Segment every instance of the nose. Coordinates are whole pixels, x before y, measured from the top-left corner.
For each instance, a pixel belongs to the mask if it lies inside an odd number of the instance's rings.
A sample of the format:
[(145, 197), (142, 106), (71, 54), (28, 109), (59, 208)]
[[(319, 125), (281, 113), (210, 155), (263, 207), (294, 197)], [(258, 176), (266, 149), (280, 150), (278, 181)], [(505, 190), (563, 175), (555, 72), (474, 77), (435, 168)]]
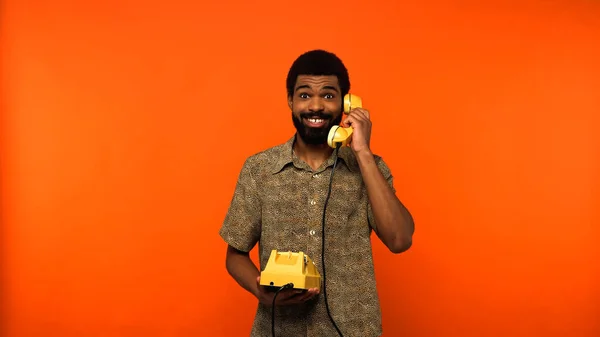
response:
[(312, 98), (309, 105), (309, 110), (314, 112), (315, 111), (322, 111), (324, 108), (323, 103), (320, 97), (316, 96)]

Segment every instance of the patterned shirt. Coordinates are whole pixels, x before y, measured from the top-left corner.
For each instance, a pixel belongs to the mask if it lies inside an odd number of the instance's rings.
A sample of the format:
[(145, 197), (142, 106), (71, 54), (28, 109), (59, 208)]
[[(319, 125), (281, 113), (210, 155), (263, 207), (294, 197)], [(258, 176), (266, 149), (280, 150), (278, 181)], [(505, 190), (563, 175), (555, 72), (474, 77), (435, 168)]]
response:
[[(316, 265), (323, 281), (321, 253), (322, 245), (322, 216), (334, 159), (333, 155), (315, 171), (293, 153), (295, 136), (286, 142), (250, 156), (243, 164), (229, 208), (219, 233), (228, 244), (241, 251), (248, 252), (258, 243), (259, 253), (259, 270), (263, 270), (273, 249), (280, 251), (305, 252)], [(356, 158), (348, 146), (339, 149), (339, 159), (335, 169), (331, 192), (327, 207), (325, 234), (325, 250), (327, 297), (331, 315), (345, 337), (373, 337), (382, 335), (380, 306), (375, 280), (370, 237), (376, 226), (366, 190)], [(327, 314), (321, 286), (321, 293), (301, 305), (276, 307), (275, 320), (277, 335), (291, 337), (338, 336)], [(262, 337), (271, 336), (271, 308), (259, 303), (250, 336)], [(390, 170), (379, 155), (374, 157), (378, 166), (393, 190), (393, 180)]]

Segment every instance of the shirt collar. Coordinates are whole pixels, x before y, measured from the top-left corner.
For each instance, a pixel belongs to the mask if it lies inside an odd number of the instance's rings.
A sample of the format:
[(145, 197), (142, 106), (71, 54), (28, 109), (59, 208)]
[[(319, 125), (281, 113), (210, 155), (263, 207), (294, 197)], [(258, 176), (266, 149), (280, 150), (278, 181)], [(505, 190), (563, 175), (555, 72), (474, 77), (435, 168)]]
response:
[[(273, 174), (278, 174), (287, 164), (301, 165), (298, 157), (293, 153), (293, 148), (296, 138), (296, 134), (278, 147), (277, 151), (274, 152), (275, 159), (272, 171)], [(348, 147), (339, 148), (338, 157), (346, 166), (351, 172), (354, 172), (358, 169), (357, 164), (351, 149)], [(333, 152), (331, 156), (328, 160), (329, 162), (327, 166), (333, 165)]]

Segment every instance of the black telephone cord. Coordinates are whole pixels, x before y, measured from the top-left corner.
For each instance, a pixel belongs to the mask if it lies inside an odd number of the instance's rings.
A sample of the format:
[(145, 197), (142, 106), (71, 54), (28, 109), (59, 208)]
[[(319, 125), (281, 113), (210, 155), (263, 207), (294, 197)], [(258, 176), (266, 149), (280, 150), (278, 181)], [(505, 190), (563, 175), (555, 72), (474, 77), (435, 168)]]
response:
[(279, 293), (280, 292), (285, 289), (291, 288), (295, 287), (293, 283), (288, 283), (276, 290), (276, 291), (273, 298), (271, 312), (272, 310), (272, 336), (275, 337), (275, 322), (276, 298)]

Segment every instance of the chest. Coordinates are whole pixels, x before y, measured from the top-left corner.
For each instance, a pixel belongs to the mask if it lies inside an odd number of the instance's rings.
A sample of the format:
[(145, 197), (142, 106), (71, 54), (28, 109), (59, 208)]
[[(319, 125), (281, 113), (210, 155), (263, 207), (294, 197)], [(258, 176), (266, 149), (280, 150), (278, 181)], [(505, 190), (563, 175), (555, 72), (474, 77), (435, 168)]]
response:
[(295, 228), (303, 224), (309, 226), (320, 225), (326, 205), (326, 211), (327, 223), (344, 226), (349, 228), (362, 224), (361, 219), (366, 216), (367, 204), (366, 190), (360, 173), (351, 172), (347, 168), (338, 166), (335, 171), (331, 183), (331, 169), (316, 173), (292, 167), (274, 176), (264, 180), (261, 189), (262, 210), (263, 222), (269, 224), (275, 224), (279, 226)]

